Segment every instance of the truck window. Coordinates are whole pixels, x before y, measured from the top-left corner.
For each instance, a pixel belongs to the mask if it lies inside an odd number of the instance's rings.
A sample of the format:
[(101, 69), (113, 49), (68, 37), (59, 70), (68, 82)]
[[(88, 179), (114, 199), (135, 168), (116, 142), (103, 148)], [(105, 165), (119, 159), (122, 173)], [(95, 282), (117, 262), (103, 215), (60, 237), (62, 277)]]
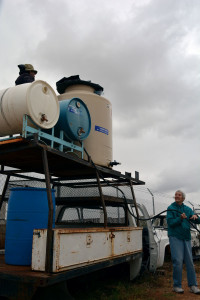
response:
[[(138, 206), (139, 218), (139, 226), (142, 227), (146, 228), (147, 226), (147, 222), (146, 220), (142, 220), (143, 218), (145, 219), (142, 209)], [(135, 209), (135, 207), (133, 206), (131, 206), (132, 211), (135, 216), (136, 216)], [(134, 217), (135, 221), (136, 223), (137, 221), (136, 217), (135, 219)]]
[[(63, 206), (61, 210), (57, 219), (57, 222), (61, 223), (65, 223), (96, 224), (104, 225), (104, 215), (102, 207), (98, 207), (94, 208), (90, 207), (78, 207), (72, 208), (64, 206)], [(123, 207), (107, 207), (107, 218), (108, 224), (113, 224), (117, 225), (117, 224), (121, 225), (125, 224), (125, 212)]]
[(71, 220), (78, 222), (80, 219), (80, 214), (78, 210), (78, 208), (65, 208), (64, 212), (63, 213), (61, 221), (68, 221), (66, 220), (73, 221)]

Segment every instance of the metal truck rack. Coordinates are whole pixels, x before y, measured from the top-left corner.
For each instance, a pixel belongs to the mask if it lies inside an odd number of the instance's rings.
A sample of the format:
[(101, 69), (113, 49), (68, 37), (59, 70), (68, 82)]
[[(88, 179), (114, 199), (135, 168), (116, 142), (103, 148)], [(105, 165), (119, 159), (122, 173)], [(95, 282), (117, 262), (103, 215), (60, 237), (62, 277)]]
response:
[[(68, 185), (75, 185), (78, 178), (79, 182), (79, 186), (96, 186), (99, 192), (99, 196), (95, 196), (87, 197), (88, 204), (93, 203), (101, 204), (103, 209), (104, 217), (104, 228), (107, 228), (108, 222), (106, 208), (106, 204), (116, 204), (127, 205), (124, 201), (123, 197), (117, 197), (103, 194), (103, 189), (107, 184), (118, 187), (125, 186), (130, 188), (133, 203), (136, 204), (136, 201), (133, 188), (134, 185), (142, 185), (145, 183), (139, 179), (139, 173), (135, 172), (135, 178), (132, 178), (130, 173), (120, 174), (122, 173), (109, 168), (98, 166), (93, 163), (89, 156), (87, 161), (82, 159), (69, 153), (64, 153), (43, 144), (38, 140), (37, 135), (34, 135), (33, 139), (27, 139), (18, 137), (0, 142), (0, 174), (6, 175), (6, 178), (0, 202), (0, 210), (4, 202), (8, 201), (7, 192), (12, 177), (25, 180), (41, 182), (46, 185), (49, 210), (47, 234), (46, 253), (45, 272), (40, 272), (32, 271), (30, 266), (16, 266), (6, 265), (4, 261), (4, 254), (0, 254), (0, 296), (5, 296), (11, 299), (30, 299), (38, 287), (49, 286), (86, 273), (117, 264), (133, 260), (136, 257), (130, 254), (117, 258), (72, 270), (64, 271), (60, 273), (52, 273), (52, 252), (53, 230), (52, 226), (53, 222), (53, 205), (51, 191), (52, 186), (55, 187), (63, 186), (66, 180)], [(70, 201), (70, 197), (60, 197), (58, 193), (56, 199), (56, 204), (63, 204)], [(87, 201), (82, 197), (74, 197), (73, 202)], [(33, 174), (42, 174), (44, 178), (35, 177)], [(13, 290), (17, 296), (13, 296)], [(136, 208), (136, 215), (138, 213)]]

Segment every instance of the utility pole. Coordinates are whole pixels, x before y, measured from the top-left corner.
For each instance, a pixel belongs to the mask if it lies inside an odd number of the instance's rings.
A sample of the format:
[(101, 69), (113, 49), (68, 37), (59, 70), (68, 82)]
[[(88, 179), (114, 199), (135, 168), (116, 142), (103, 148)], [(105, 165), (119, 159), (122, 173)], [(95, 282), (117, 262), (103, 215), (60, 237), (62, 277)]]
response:
[(154, 196), (152, 192), (151, 192), (149, 188), (147, 188), (147, 189), (151, 195), (152, 196), (153, 210), (153, 215), (155, 215), (155, 209)]
[(188, 200), (186, 201), (189, 202), (193, 208), (193, 212), (194, 210), (194, 204)]

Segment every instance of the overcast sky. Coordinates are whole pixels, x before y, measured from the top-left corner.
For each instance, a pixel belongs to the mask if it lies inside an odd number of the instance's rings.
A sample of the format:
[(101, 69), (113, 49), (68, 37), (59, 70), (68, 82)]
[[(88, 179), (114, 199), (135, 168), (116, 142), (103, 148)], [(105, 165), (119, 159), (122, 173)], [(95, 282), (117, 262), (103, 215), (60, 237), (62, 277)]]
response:
[(186, 192), (188, 200), (200, 203), (200, 45), (200, 0), (56, 0), (0, 0), (0, 67), (1, 71), (0, 80), (0, 90), (13, 86), (18, 74), (18, 64), (31, 63), (38, 70), (37, 79), (45, 80), (56, 90), (56, 81), (64, 77), (79, 74), (82, 80), (90, 80), (104, 87), (104, 96), (111, 101), (113, 110), (113, 158), (121, 163), (116, 169), (123, 173), (139, 171), (140, 177), (152, 191), (173, 196), (174, 191), (181, 188)]

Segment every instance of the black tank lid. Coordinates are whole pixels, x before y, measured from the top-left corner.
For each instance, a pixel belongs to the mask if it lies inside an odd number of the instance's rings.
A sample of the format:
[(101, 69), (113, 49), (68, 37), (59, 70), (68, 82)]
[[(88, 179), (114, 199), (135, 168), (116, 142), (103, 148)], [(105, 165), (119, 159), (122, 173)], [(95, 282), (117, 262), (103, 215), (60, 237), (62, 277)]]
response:
[(75, 75), (68, 77), (64, 77), (58, 81), (56, 83), (57, 90), (59, 94), (61, 94), (65, 93), (66, 88), (70, 86), (80, 84), (89, 86), (94, 88), (95, 91), (93, 91), (97, 94), (101, 95), (103, 91), (103, 87), (102, 87), (98, 84), (93, 83), (90, 81), (85, 81), (80, 79), (79, 75)]

